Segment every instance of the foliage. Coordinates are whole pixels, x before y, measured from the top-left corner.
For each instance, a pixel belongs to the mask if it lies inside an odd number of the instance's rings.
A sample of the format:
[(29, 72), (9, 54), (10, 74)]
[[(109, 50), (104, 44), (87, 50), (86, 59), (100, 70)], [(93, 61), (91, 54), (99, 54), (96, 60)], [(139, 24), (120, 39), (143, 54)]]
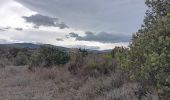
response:
[(14, 59), (14, 65), (19, 66), (23, 65), (27, 65), (29, 61), (29, 59), (27, 55), (22, 52), (19, 52), (15, 58)]
[(15, 66), (23, 65), (27, 65), (29, 61), (30, 57), (32, 53), (32, 50), (27, 48), (22, 48), (8, 47), (2, 47), (4, 48), (0, 48), (0, 60), (2, 61), (7, 65), (17, 65)]
[(102, 58), (111, 59), (112, 59), (112, 54), (111, 54), (107, 53), (109, 54), (104, 54), (103, 53)]
[(68, 53), (64, 51), (60, 50), (55, 47), (45, 46), (43, 46), (36, 51), (38, 52), (36, 52), (32, 55), (30, 63), (30, 67), (40, 67), (38, 66), (46, 67), (50, 67), (55, 65), (59, 65), (62, 64), (62, 65), (67, 63), (68, 62), (70, 58)]
[(83, 49), (79, 48), (79, 51), (83, 57), (87, 56), (88, 55), (88, 51), (85, 49)]
[(158, 92), (160, 99), (166, 100), (164, 99), (167, 98), (168, 94), (166, 94), (170, 92), (170, 39), (170, 1), (168, 0), (147, 0), (146, 3), (149, 8), (146, 13), (146, 16), (144, 20), (144, 24), (140, 30), (135, 34), (134, 34), (132, 38), (132, 42), (130, 46), (130, 50), (126, 50), (122, 49), (119, 48), (118, 52), (116, 55), (116, 57), (120, 66), (128, 71), (131, 77), (132, 78), (140, 82), (146, 87), (154, 87)]

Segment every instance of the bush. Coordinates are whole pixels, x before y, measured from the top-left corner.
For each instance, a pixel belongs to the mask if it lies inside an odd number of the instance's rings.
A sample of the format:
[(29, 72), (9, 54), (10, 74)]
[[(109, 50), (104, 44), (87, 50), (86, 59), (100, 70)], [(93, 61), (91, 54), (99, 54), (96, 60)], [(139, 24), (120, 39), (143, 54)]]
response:
[(59, 64), (63, 65), (67, 63), (69, 61), (70, 57), (68, 53), (64, 51), (62, 51), (58, 49), (55, 47), (45, 46), (40, 47), (33, 55), (32, 55), (30, 63), (30, 67), (49, 67), (57, 65), (61, 65)]
[(27, 55), (22, 52), (19, 52), (15, 58), (14, 59), (14, 65), (19, 66), (23, 65), (27, 65), (28, 63), (28, 59), (29, 59)]
[(30, 59), (31, 54), (33, 53), (33, 49), (25, 48), (8, 47), (0, 47), (0, 59), (3, 63), (4, 61), (6, 65), (13, 65), (17, 66), (24, 65), (28, 65), (28, 63)]
[(74, 74), (78, 74), (78, 76), (86, 76), (99, 77), (103, 75), (108, 75), (114, 72), (115, 71), (115, 67), (111, 55), (107, 54), (92, 54), (85, 56), (87, 57), (82, 57), (81, 54), (77, 54), (77, 56), (76, 56), (74, 61), (73, 61), (69, 67), (69, 71)]
[(7, 66), (2, 62), (0, 62), (0, 68), (5, 68)]
[(83, 57), (86, 57), (88, 55), (88, 51), (84, 49), (81, 49), (80, 47), (79, 51)]
[(84, 59), (85, 61), (85, 58), (81, 55), (82, 54), (78, 51), (75, 52), (71, 54), (71, 59), (68, 69), (72, 74), (77, 74), (78, 73), (80, 68), (82, 68), (85, 63)]
[(0, 68), (4, 68), (8, 65), (10, 65), (9, 61), (7, 60), (9, 59), (4, 58), (0, 58)]

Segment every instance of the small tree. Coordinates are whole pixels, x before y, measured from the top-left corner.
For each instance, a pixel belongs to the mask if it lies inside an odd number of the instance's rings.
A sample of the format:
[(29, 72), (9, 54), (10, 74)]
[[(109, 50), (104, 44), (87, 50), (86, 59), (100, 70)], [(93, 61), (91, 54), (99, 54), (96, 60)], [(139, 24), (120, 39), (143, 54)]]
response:
[(136, 80), (143, 84), (144, 87), (148, 89), (151, 87), (157, 90), (160, 100), (165, 100), (169, 97), (170, 89), (170, 40), (170, 1), (168, 0), (146, 0), (146, 4), (148, 5), (149, 9), (147, 10), (145, 19), (141, 29), (135, 34), (134, 34), (132, 38), (132, 42), (130, 46), (130, 50), (125, 51), (121, 53), (121, 50), (116, 54), (119, 65), (124, 69), (126, 69), (129, 73), (131, 78)]

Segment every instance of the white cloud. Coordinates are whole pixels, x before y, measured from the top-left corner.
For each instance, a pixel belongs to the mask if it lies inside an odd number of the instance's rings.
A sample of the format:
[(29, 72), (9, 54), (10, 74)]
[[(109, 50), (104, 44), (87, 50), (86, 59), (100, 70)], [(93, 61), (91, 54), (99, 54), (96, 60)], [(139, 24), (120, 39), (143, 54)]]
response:
[[(23, 41), (27, 42), (42, 43), (51, 44), (55, 45), (60, 46), (70, 47), (71, 44), (71, 46), (82, 45), (86, 45), (86, 47), (100, 47), (100, 50), (109, 49), (111, 49), (115, 47), (116, 46), (126, 46), (129, 44), (127, 43), (103, 43), (97, 42), (81, 41), (76, 41), (73, 39), (69, 39), (65, 38), (64, 41), (58, 41), (55, 39), (60, 38), (64, 38), (65, 34), (61, 33), (53, 32), (38, 30), (28, 30), (18, 31), (14, 30), (10, 30), (8, 31), (4, 31), (0, 33), (0, 40), (5, 40), (9, 42), (7, 43), (16, 42), (25, 42)], [(0, 41), (0, 43), (3, 43), (3, 41)]]
[(7, 0), (7, 1), (2, 3), (1, 5), (0, 3), (0, 17), (1, 15), (0, 20), (0, 26), (8, 26), (15, 27), (19, 27), (23, 26), (21, 27), (26, 27), (26, 23), (25, 22), (21, 17), (21, 16), (26, 15), (36, 14), (35, 13), (35, 12), (30, 10), (27, 8), (16, 2), (12, 0)]

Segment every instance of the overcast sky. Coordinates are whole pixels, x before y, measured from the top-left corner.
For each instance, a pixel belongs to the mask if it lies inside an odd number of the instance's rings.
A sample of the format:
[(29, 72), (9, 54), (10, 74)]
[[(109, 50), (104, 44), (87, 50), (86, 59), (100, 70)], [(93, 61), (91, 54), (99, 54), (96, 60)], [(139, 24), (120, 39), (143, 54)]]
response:
[(107, 49), (111, 49), (117, 46), (127, 46), (130, 41), (132, 33), (136, 32), (140, 27), (143, 21), (145, 14), (146, 7), (143, 0), (0, 0), (0, 43), (6, 43), (27, 42), (53, 44), (53, 45), (69, 47), (81, 47), (89, 49), (101, 49), (99, 50)]

